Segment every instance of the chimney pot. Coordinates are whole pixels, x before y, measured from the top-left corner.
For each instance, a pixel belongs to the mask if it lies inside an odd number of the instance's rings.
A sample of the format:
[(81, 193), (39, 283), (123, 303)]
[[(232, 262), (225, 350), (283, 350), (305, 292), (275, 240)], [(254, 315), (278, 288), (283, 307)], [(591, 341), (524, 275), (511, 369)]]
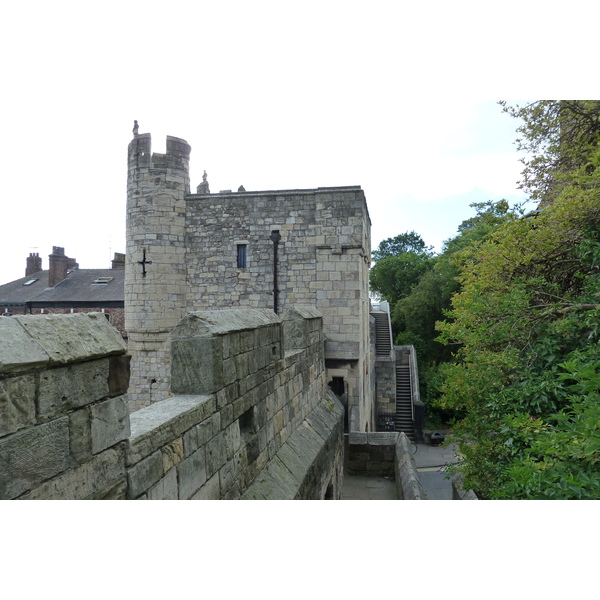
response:
[(116, 253), (115, 251), (114, 255), (114, 259), (112, 260), (112, 264), (111, 268), (114, 269), (124, 269), (125, 267), (125, 254), (121, 253)]
[(48, 283), (49, 287), (53, 287), (62, 281), (66, 278), (70, 267), (72, 267), (75, 259), (69, 259), (64, 252), (64, 248), (53, 246), (53, 250), (51, 255), (49, 255), (49, 281)]
[(42, 270), (42, 260), (39, 256), (39, 253), (30, 253), (29, 257), (27, 257), (26, 264), (26, 271), (25, 276), (29, 276)]

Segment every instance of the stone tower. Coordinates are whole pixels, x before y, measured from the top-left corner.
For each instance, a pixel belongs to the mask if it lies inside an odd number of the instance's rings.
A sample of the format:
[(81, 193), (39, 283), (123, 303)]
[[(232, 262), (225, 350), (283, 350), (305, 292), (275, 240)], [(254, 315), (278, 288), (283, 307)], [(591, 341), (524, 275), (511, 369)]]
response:
[(134, 130), (134, 137), (128, 148), (127, 218), (126, 225), (125, 323), (128, 334), (128, 344), (132, 359), (132, 369), (130, 383), (130, 408), (136, 410), (169, 396), (170, 351), (168, 341), (170, 332), (184, 315), (186, 303), (185, 226), (185, 195), (189, 193), (189, 157), (191, 148), (184, 139), (167, 136), (166, 154), (151, 153), (151, 134), (138, 134)]

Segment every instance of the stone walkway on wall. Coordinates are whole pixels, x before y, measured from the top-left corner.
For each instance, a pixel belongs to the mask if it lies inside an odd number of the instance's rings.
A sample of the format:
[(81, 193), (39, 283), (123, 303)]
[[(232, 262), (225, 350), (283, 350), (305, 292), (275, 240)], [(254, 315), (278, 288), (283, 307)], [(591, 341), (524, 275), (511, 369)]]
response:
[[(444, 465), (456, 462), (456, 452), (452, 446), (444, 447), (419, 444), (417, 452), (414, 456), (420, 480), (427, 495), (427, 500), (452, 500), (451, 482), (444, 470)], [(398, 500), (396, 485), (393, 478), (353, 476), (345, 474), (341, 500)]]
[(342, 500), (398, 500), (395, 482), (393, 478), (354, 476), (345, 475), (342, 493)]
[(447, 446), (433, 446), (426, 444), (418, 444), (418, 451), (414, 456), (418, 474), (427, 496), (426, 500), (452, 500), (452, 488), (451, 481), (446, 475), (444, 466), (457, 460), (456, 449), (451, 445)]

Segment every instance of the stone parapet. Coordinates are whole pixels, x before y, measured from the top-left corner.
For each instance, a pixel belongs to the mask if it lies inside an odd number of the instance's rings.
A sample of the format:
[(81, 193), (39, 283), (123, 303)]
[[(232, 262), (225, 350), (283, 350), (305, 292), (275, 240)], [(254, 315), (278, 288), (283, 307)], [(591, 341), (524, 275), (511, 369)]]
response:
[[(267, 465), (242, 496), (242, 499), (266, 500), (318, 499), (323, 497), (320, 482), (321, 473), (330, 469), (332, 462), (339, 464), (343, 460), (341, 443), (343, 433), (342, 429), (343, 407), (334, 394), (330, 393), (327, 398), (316, 406), (282, 446), (273, 459)], [(334, 498), (336, 489), (332, 489), (332, 495)], [(341, 488), (341, 478), (337, 481)]]
[[(131, 414), (132, 434), (128, 442), (127, 461), (130, 499), (174, 499), (324, 498), (327, 494), (340, 498), (343, 478), (343, 406), (329, 394), (325, 383), (321, 316), (313, 309), (294, 309), (280, 318), (271, 311), (256, 308), (188, 313), (173, 331), (171, 344), (173, 397)], [(286, 323), (292, 339), (288, 345), (285, 338)], [(306, 333), (302, 338), (294, 336), (299, 331)]]
[(426, 494), (419, 477), (415, 461), (409, 447), (409, 440), (405, 433), (398, 433), (398, 439), (395, 448), (396, 453), (395, 470), (396, 483), (399, 497), (405, 500), (426, 500)]
[(108, 323), (103, 314), (78, 314), (68, 315), (23, 316), (0, 320), (0, 471), (0, 499), (31, 498), (39, 499), (109, 497), (123, 493), (125, 480), (124, 441), (129, 435), (129, 418), (126, 402), (129, 363), (122, 337)]
[[(84, 314), (35, 317), (24, 322), (12, 319), (0, 319), (0, 334), (14, 355), (0, 354), (0, 499), (142, 499), (341, 498), (343, 475), (343, 407), (326, 386), (321, 317), (312, 309), (291, 311), (280, 318), (270, 311), (250, 310), (213, 311), (188, 315), (173, 332), (173, 383), (184, 391), (129, 415), (127, 410), (128, 358), (120, 337), (102, 316)], [(285, 346), (285, 323), (292, 332), (305, 332)], [(51, 337), (54, 331), (62, 331), (60, 338)]]
[(425, 500), (426, 496), (420, 480), (415, 462), (409, 446), (409, 441), (405, 433), (394, 432), (350, 432), (348, 443), (348, 460), (347, 467), (349, 475), (395, 477), (396, 485), (399, 499), (408, 500)]
[(479, 499), (475, 493), (472, 489), (465, 490), (463, 486), (463, 476), (460, 472), (453, 477), (451, 481), (452, 491), (452, 500), (477, 500)]

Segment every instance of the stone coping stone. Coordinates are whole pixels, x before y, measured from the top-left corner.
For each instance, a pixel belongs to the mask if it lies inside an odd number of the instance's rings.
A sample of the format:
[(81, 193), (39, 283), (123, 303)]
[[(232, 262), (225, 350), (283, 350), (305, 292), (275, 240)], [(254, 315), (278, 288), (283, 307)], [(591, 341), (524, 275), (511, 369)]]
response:
[(23, 328), (48, 356), (48, 366), (83, 361), (116, 354), (125, 354), (126, 346), (120, 334), (108, 322), (102, 313), (75, 313), (73, 314), (41, 315), (23, 315), (10, 317)]
[(177, 395), (129, 414), (131, 433), (128, 441), (127, 460), (127, 466), (132, 465), (181, 435), (206, 419), (216, 412), (216, 400), (214, 395)]
[(350, 445), (397, 445), (399, 438), (399, 432), (349, 432), (349, 441)]
[(398, 441), (395, 448), (396, 460), (395, 468), (396, 482), (399, 497), (405, 500), (426, 500), (426, 494), (419, 477), (415, 461), (409, 447), (409, 439), (403, 431), (398, 436)]
[(36, 340), (32, 338), (19, 322), (14, 318), (0, 318), (0, 373), (13, 373), (31, 369), (44, 367), (48, 365), (50, 359), (47, 353)]
[(284, 311), (282, 318), (284, 321), (287, 320), (294, 319), (298, 317), (305, 319), (311, 319), (322, 318), (322, 313), (314, 307), (310, 306), (294, 306)]
[(244, 331), (281, 323), (281, 319), (271, 310), (267, 309), (228, 309), (226, 310), (213, 310), (190, 312), (182, 319), (172, 332), (172, 340), (183, 339), (193, 337), (208, 337), (216, 335), (222, 335), (238, 331)]

